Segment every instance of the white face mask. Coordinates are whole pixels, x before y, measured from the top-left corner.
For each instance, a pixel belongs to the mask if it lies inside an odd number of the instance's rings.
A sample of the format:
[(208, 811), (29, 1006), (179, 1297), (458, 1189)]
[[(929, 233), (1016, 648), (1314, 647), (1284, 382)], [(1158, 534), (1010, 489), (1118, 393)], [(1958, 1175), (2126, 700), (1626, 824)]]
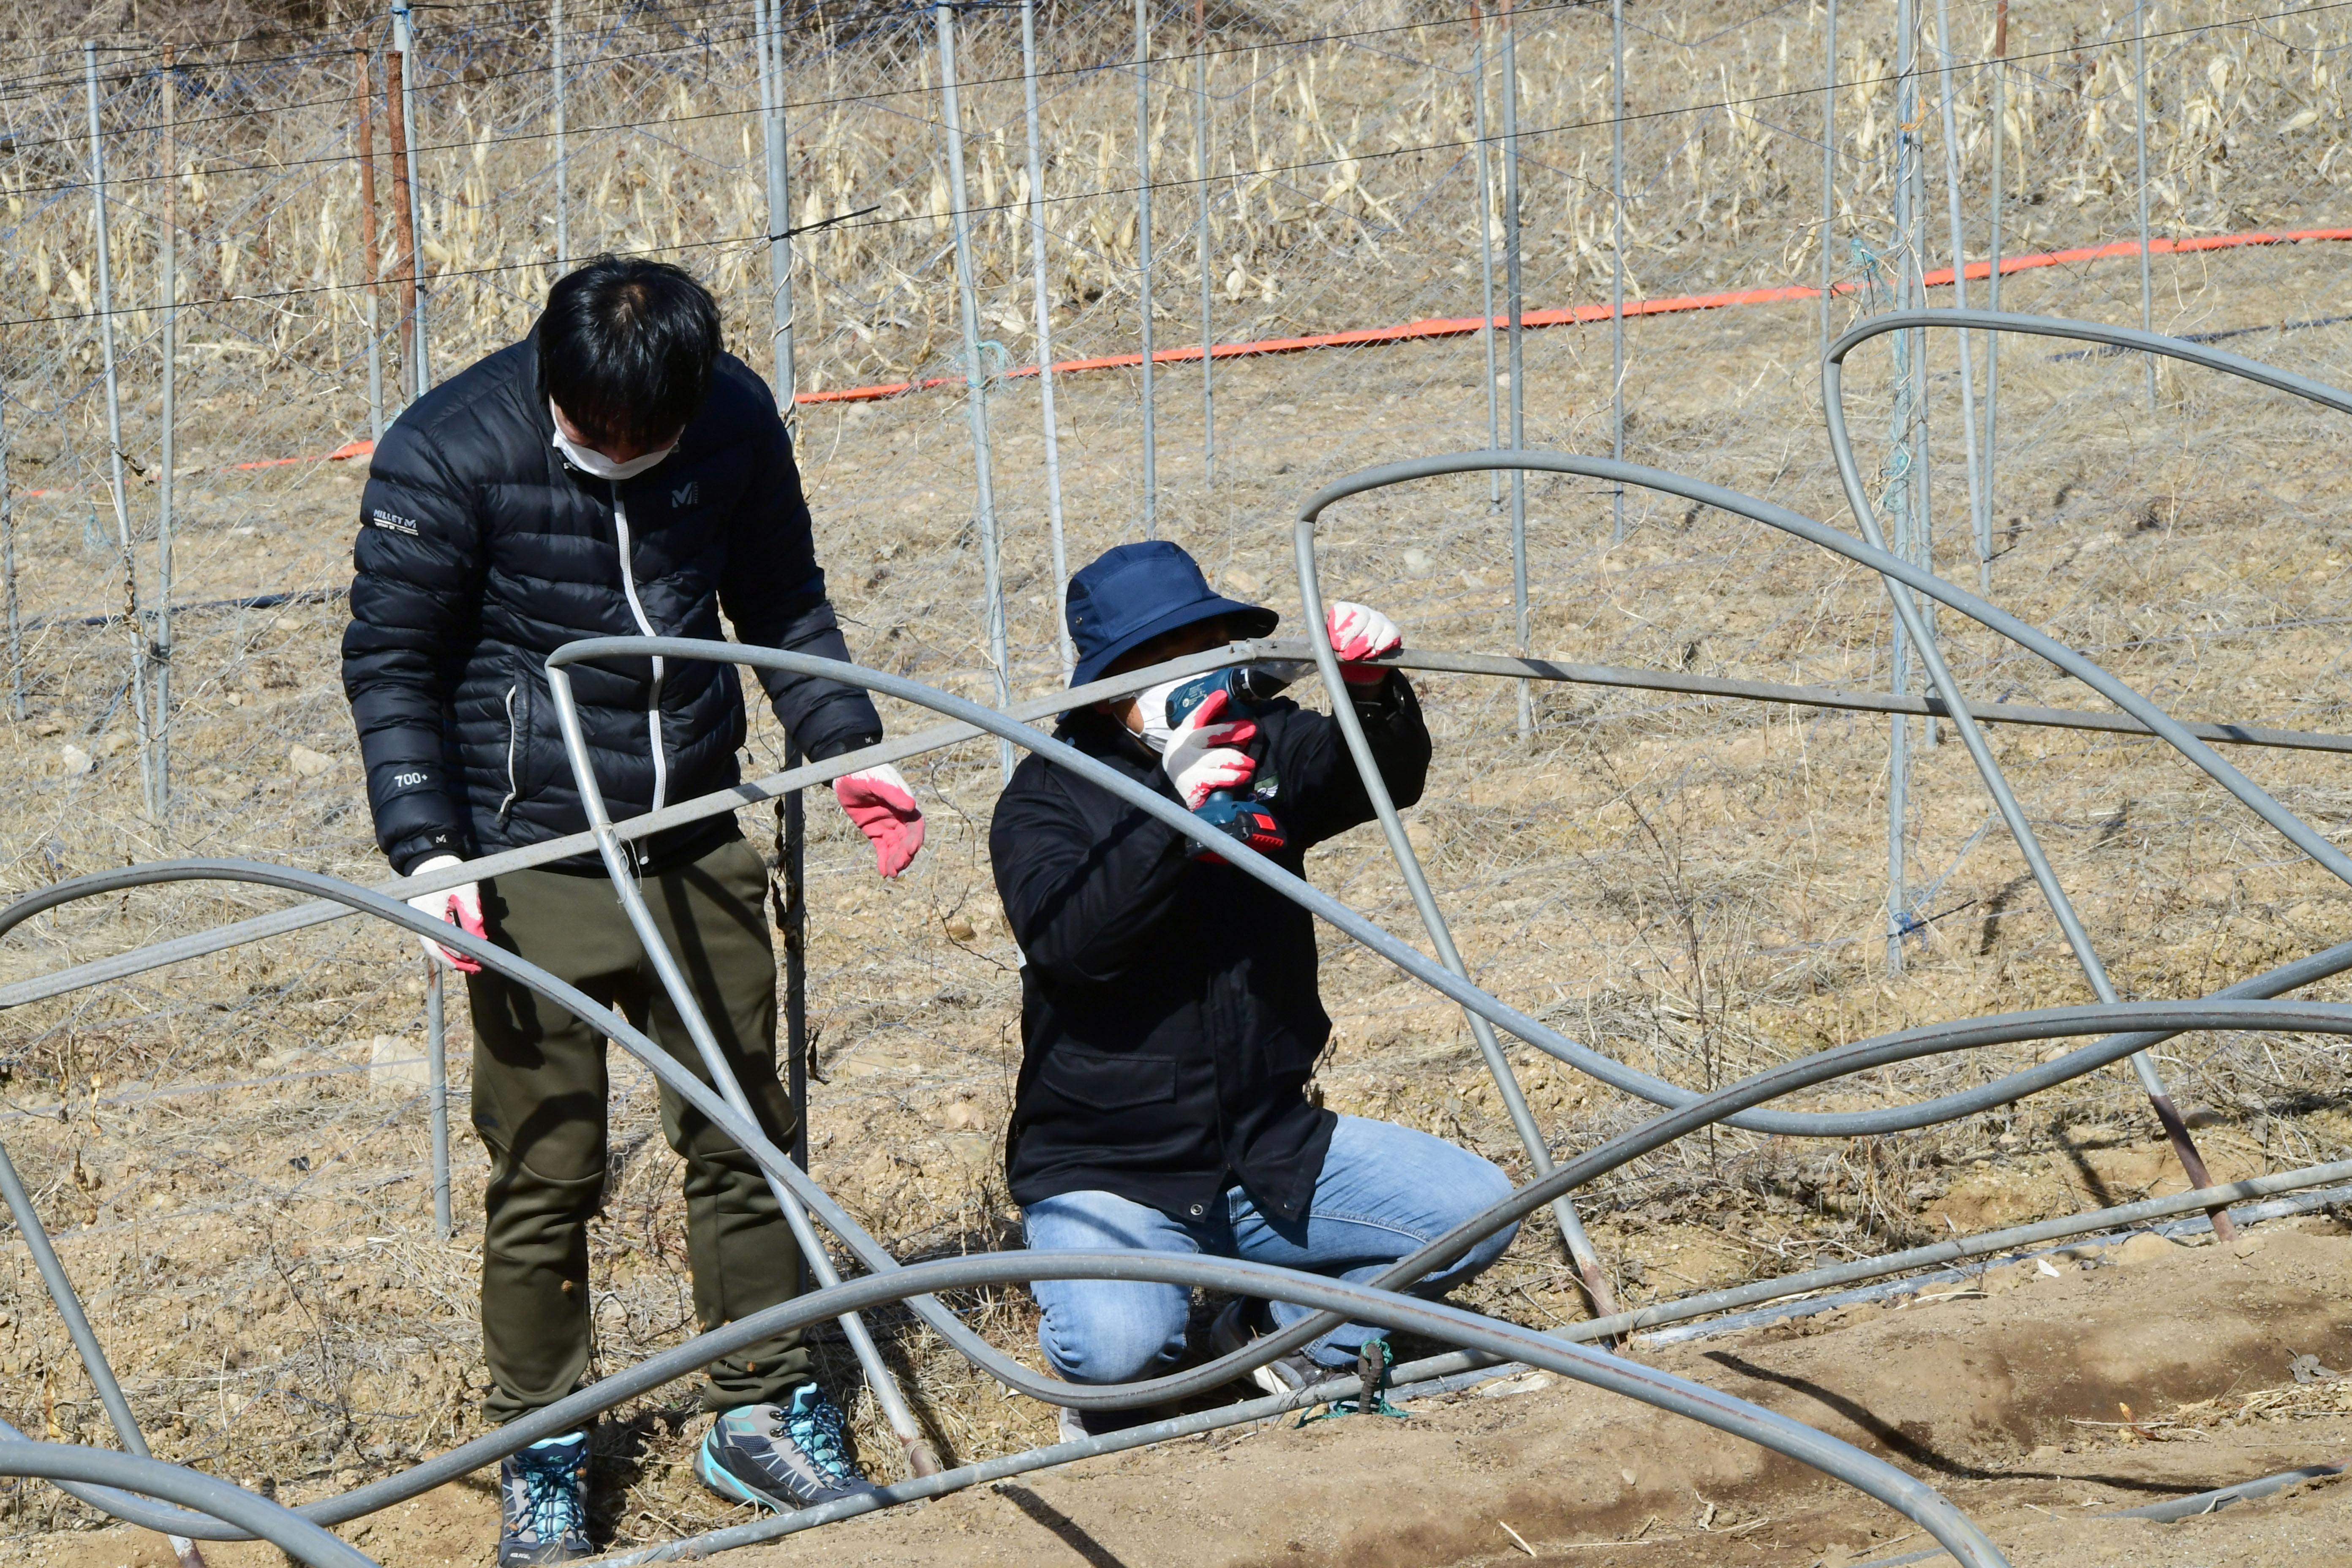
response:
[[(676, 449), (678, 443), (675, 440), (667, 446), (625, 462), (616, 462), (601, 452), (574, 444), (565, 437), (559, 419), (553, 433), (552, 445), (573, 466), (594, 477), (615, 482), (629, 479), (646, 472), (667, 459)], [(555, 405), (551, 402), (551, 413)]]
[(1155, 752), (1164, 753), (1173, 732), (1167, 715), (1168, 700), (1178, 688), (1198, 679), (1196, 675), (1167, 681), (1137, 694), (1134, 700), (1143, 726), (1139, 738)]

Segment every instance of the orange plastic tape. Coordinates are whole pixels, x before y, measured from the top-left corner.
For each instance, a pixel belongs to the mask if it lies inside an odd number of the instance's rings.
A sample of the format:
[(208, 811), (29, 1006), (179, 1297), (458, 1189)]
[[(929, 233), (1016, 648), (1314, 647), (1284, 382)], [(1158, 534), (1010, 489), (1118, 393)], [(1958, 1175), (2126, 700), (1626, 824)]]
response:
[[(1209, 355), (1218, 360), (1464, 336), (1477, 333), (1486, 323), (1479, 317), (1434, 319), (1329, 333), (1212, 345)], [(1661, 315), (1818, 300), (1822, 291), (1811, 286), (1790, 286), (1626, 301), (1627, 317)], [(2179, 255), (2263, 246), (2352, 240), (2352, 226), (2224, 235), (2181, 239), (2152, 239), (2150, 255)], [(2002, 258), (2002, 275), (2137, 256), (2139, 242), (2128, 241)], [(798, 405), (877, 401), (961, 384), (961, 377), (929, 378), (796, 395)], [(1524, 329), (1608, 321), (1612, 308), (1597, 304), (1523, 311)], [(362, 458), (373, 454), (373, 442), (362, 437), (324, 454), (257, 460), (233, 465), (233, 471)], [(1057, 362), (1053, 368), (1059, 374), (1140, 366), (1140, 353)], [(1154, 363), (1197, 362), (1202, 353), (1198, 346), (1155, 351)], [(1951, 268), (1927, 272), (1923, 281), (1928, 288), (1951, 285)], [(1965, 268), (1969, 279), (1990, 279), (1990, 262), (1971, 262)], [(1005, 380), (1035, 376), (1040, 369), (1033, 364), (1005, 373)], [(71, 492), (43, 489), (21, 493), (28, 498)], [(1832, 294), (1857, 292), (1855, 284), (1833, 285)], [(1507, 318), (1496, 317), (1492, 323), (1498, 331), (1507, 327)]]

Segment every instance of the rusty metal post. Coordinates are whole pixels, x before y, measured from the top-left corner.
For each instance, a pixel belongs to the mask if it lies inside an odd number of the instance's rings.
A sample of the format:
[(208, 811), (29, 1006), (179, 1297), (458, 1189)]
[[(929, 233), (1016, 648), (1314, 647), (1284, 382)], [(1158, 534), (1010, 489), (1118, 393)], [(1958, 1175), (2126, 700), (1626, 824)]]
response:
[(381, 326), (379, 317), (382, 264), (376, 222), (376, 201), (372, 101), (373, 90), (373, 56), (366, 48), (357, 50), (357, 82), (355, 113), (355, 145), (359, 181), (359, 223), (363, 273), (362, 307), (366, 335), (369, 419), (372, 441), (381, 441), (384, 424)]

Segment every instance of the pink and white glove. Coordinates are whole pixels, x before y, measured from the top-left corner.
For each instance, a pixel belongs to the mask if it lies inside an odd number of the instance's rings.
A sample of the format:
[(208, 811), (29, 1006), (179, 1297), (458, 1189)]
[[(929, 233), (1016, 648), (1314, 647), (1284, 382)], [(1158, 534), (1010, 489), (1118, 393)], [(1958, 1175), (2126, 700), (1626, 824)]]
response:
[(904, 777), (895, 766), (884, 764), (839, 777), (835, 783), (835, 797), (854, 824), (868, 837), (874, 847), (877, 871), (884, 878), (896, 878), (910, 865), (924, 842), (925, 820)]
[[(448, 921), (473, 937), (487, 938), (478, 883), (470, 881), (440, 891), (415, 896), (406, 900), (411, 907), (430, 917)], [(480, 973), (480, 963), (441, 945), (431, 937), (418, 935), (428, 958), (437, 960), (465, 973)], [(410, 876), (421, 876), (463, 863), (459, 857), (442, 854), (413, 867)]]
[(1215, 691), (1170, 732), (1160, 763), (1188, 807), (1197, 811), (1215, 790), (1239, 788), (1250, 782), (1256, 762), (1241, 749), (1255, 737), (1258, 729), (1253, 721), (1220, 719), (1230, 704), (1229, 693), (1222, 689)]
[(1330, 645), (1342, 664), (1341, 676), (1350, 684), (1363, 686), (1377, 684), (1387, 677), (1388, 669), (1359, 662), (1381, 657), (1402, 647), (1400, 629), (1383, 614), (1360, 605), (1343, 601), (1331, 604), (1327, 612), (1327, 628)]

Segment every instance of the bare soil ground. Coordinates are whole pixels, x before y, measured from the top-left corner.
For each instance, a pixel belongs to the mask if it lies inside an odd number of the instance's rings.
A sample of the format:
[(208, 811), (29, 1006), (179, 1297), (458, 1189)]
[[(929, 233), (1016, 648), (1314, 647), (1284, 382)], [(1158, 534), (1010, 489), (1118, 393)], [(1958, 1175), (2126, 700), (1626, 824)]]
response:
[[(1922, 1476), (1969, 1513), (2020, 1565), (2169, 1562), (2212, 1566), (2352, 1563), (2352, 1503), (2332, 1479), (2193, 1521), (2162, 1524), (2095, 1516), (2294, 1468), (2352, 1459), (2352, 1405), (2340, 1384), (2294, 1384), (2284, 1371), (2297, 1355), (2352, 1362), (2352, 1234), (2325, 1219), (2261, 1227), (2232, 1246), (2159, 1247), (2068, 1262), (2054, 1279), (2024, 1265), (1989, 1272), (1971, 1286), (1635, 1355), (1832, 1432)], [(1172, 1568), (1553, 1562), (1631, 1567), (1845, 1565), (1920, 1548), (1925, 1538), (1894, 1512), (1757, 1448), (1541, 1373), (1415, 1407), (1406, 1420), (1355, 1417), (1297, 1426), (1288, 1419), (1007, 1481), (743, 1552), (747, 1564), (1076, 1565)], [(346, 1533), (394, 1568), (481, 1563), (496, 1505), (484, 1488), (448, 1488)], [(169, 1568), (163, 1544), (115, 1532), (48, 1543), (56, 1568)], [(218, 1568), (266, 1568), (274, 1549), (208, 1548)]]
[[(480, 1430), (473, 1288), (482, 1165), (463, 1132), (464, 1011), (454, 1002), (457, 1237), (435, 1239), (425, 1184), (419, 968), (408, 943), (345, 925), (9, 1015), (2, 1125), (161, 1454), (300, 1500), (388, 1472)], [(1526, 743), (1507, 683), (1426, 680), (1441, 764), (1412, 828), (1482, 984), (1633, 1064), (1696, 1085), (1900, 1024), (2086, 998), (2086, 986), (1956, 746), (1918, 752), (1909, 830), (1918, 932), (1899, 976), (1885, 973), (1885, 722), (1570, 688), (1538, 689)], [(2352, 1428), (2337, 1400), (2277, 1394), (2294, 1353), (2344, 1365), (2345, 1240), (2304, 1233), (2218, 1252), (1665, 1352), (1664, 1363), (1873, 1444), (1948, 1489), (2023, 1562), (2352, 1560), (2352, 1517), (2326, 1488), (2161, 1531), (2079, 1516), (2337, 1455)], [(1539, 1393), (1200, 1443), (1029, 1479), (772, 1549), (776, 1560), (1439, 1563), (1517, 1560), (1501, 1521), (1562, 1563), (1844, 1563), (1918, 1547), (1889, 1516), (1702, 1433), (1555, 1385)], [(2167, 373), (2164, 412), (2146, 417), (2137, 363), (2007, 347), (1996, 596), (2189, 716), (2345, 730), (2341, 431), (2273, 397)], [(984, 853), (994, 752), (969, 746), (912, 770), (933, 825), (917, 872), (884, 887), (830, 805), (814, 804), (814, 1173), (903, 1258), (1008, 1245), (1014, 1233), (996, 1160), (1017, 1046), (1017, 987)], [(0, 857), (12, 891), (136, 858), (240, 852), (379, 879), (333, 658), (343, 609), (320, 601), (184, 618), (178, 816), (159, 833), (136, 810), (117, 626), (42, 630), (30, 717), (0, 729)], [(1630, 1166), (1582, 1200), (1622, 1299), (1635, 1303), (2181, 1185), (2141, 1100), (2120, 1071), (1934, 1132), (1825, 1148), (1724, 1132)], [(2143, 742), (2008, 730), (1994, 743), (2127, 995), (2193, 995), (2349, 936), (2347, 896), (2213, 787)], [(1533, 647), (1563, 658), (1884, 688), (1885, 616), (1869, 579), (1748, 525), (1637, 494), (1616, 547), (1603, 489), (1532, 484)], [(1295, 613), (1287, 521), (1313, 488), (1358, 466), (1482, 440), (1475, 342), (1234, 366), (1221, 384), (1235, 439), (1210, 502), (1163, 428), (1163, 526), (1231, 587)], [(824, 555), (861, 656), (969, 694), (985, 694), (961, 410), (923, 397), (806, 421)], [(1808, 309), (1643, 322), (1638, 454), (1847, 523), (1817, 431)], [(1421, 647), (1501, 652), (1512, 645), (1507, 522), (1475, 479), (1348, 503), (1327, 524), (1326, 590), (1381, 605)], [(1335, 943), (1325, 986), (1339, 1030), (1320, 1080), (1336, 1108), (1422, 1125), (1527, 1171), (1456, 1014)], [(2220, 1178), (2341, 1157), (2348, 1134), (2343, 1053), (2329, 1040), (2196, 1035), (2160, 1055)], [(610, 1198), (594, 1241), (601, 1373), (690, 1332), (677, 1183), (644, 1073), (616, 1067)], [(325, 465), (289, 476), (271, 506), (191, 523), (189, 598), (341, 585), (359, 476)], [(681, 1388), (621, 1411), (598, 1435), (599, 1532), (627, 1546), (734, 1521), (686, 1471), (699, 1430)], [(101, 1442), (103, 1424), (19, 1248), (0, 1257), (0, 1413), (26, 1431)], [(2338, 260), (2306, 249), (2161, 268), (2176, 330), (2236, 330), (2328, 314), (2342, 291)], [(1132, 388), (1108, 377), (1064, 389), (1073, 561), (1134, 532)], [(900, 1318), (879, 1325), (950, 1463), (1046, 1441), (1051, 1413), (1001, 1395)], [(275, 905), (258, 895), (150, 893), (43, 919), (0, 950), (7, 980)], [(1018, 692), (1053, 682), (1034, 412), (998, 399)], [(1606, 337), (1532, 335), (1533, 445), (1606, 449)], [(494, 1503), (476, 1481), (350, 1532), (389, 1564), (486, 1563)], [(152, 1550), (38, 1486), (0, 1493), (5, 1547), (27, 1561), (112, 1568)], [(1538, 1327), (1586, 1315), (1548, 1226), (1534, 1223), (1469, 1302)], [(28, 516), (30, 613), (104, 610), (107, 570), (80, 554), (79, 512)], [(1640, 1110), (1523, 1049), (1514, 1053), (1556, 1152), (1605, 1139)], [(2232, 759), (2331, 836), (2352, 821), (2338, 757), (2235, 752)], [(2095, 701), (1947, 616), (1950, 657), (1973, 691), (2065, 706)], [(1322, 851), (1313, 876), (1399, 933), (1415, 929), (1400, 879), (1367, 834)], [(1941, 1093), (2032, 1060), (2022, 1047), (1821, 1089), (1806, 1104), (1843, 1108)], [(2011, 304), (2123, 319), (2137, 303), (2128, 267), (2019, 284)], [(2344, 384), (2342, 328), (2231, 343)], [(1958, 462), (1937, 466), (1939, 567), (1973, 583)], [(961, 1302), (998, 1344), (1034, 1356), (1034, 1309), (1014, 1290)], [(1884, 430), (1882, 389), (1858, 369), (1855, 418)], [(869, 1400), (854, 1399), (862, 1441), (894, 1473)], [(819, 1340), (829, 1381), (856, 1387), (838, 1340)], [(2123, 1401), (2159, 1443), (2104, 1426)]]

